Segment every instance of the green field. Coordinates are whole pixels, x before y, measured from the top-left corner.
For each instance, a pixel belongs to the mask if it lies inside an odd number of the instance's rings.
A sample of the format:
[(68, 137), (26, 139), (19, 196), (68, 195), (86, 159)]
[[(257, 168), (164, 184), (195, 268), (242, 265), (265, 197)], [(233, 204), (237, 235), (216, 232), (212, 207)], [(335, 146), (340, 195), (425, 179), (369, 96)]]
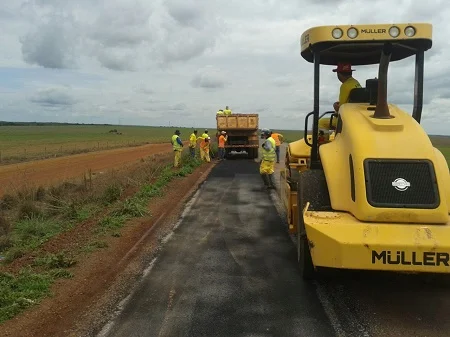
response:
[[(136, 146), (145, 144), (169, 142), (176, 127), (125, 126), (115, 125), (80, 125), (54, 124), (52, 125), (0, 125), (0, 163), (4, 164), (88, 152), (123, 147)], [(450, 165), (450, 136), (431, 136), (433, 144), (443, 152)], [(303, 138), (303, 131), (293, 130), (276, 130), (284, 135), (285, 142), (291, 142)], [(179, 128), (182, 134), (181, 138), (186, 141), (194, 129), (188, 128)], [(210, 129), (210, 135), (215, 135), (216, 129)], [(203, 128), (198, 128), (199, 134), (203, 133)], [(109, 132), (114, 130), (118, 132)]]
[[(123, 147), (141, 145), (151, 143), (160, 143), (169, 142), (176, 128), (169, 127), (128, 126), (106, 125), (55, 125), (7, 126), (1, 125), (0, 130), (0, 160), (2, 164), (45, 158)], [(186, 128), (180, 128), (182, 140), (187, 140), (194, 129)], [(210, 133), (214, 134), (216, 130), (211, 129)], [(116, 129), (118, 132), (109, 132)], [(199, 129), (200, 134), (204, 129)]]
[(438, 147), (439, 149), (443, 154), (447, 160), (447, 162), (450, 168), (450, 146), (448, 147)]

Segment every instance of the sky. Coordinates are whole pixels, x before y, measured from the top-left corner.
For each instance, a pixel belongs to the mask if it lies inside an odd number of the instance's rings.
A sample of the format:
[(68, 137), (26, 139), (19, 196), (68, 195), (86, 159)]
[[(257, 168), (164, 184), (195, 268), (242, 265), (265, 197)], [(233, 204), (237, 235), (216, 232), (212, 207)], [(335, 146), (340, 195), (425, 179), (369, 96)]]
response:
[[(0, 8), (0, 120), (15, 121), (40, 121), (198, 127), (215, 127), (215, 111), (228, 105), (235, 113), (259, 113), (261, 126), (276, 129), (303, 129), (305, 115), (312, 110), (313, 66), (300, 56), (300, 36), (308, 28), (322, 25), (427, 22), (433, 24), (433, 46), (425, 55), (424, 106), (422, 124), (427, 133), (450, 135), (450, 8), (450, 2), (442, 0), (415, 1), (393, 0), (244, 0), (8, 0)], [(408, 112), (412, 111), (414, 80), (414, 57), (390, 64), (388, 82), (389, 102), (397, 104)], [(329, 111), (337, 99), (340, 85), (331, 66), (321, 66), (321, 111)], [(377, 76), (377, 66), (356, 67), (354, 75), (361, 83)]]

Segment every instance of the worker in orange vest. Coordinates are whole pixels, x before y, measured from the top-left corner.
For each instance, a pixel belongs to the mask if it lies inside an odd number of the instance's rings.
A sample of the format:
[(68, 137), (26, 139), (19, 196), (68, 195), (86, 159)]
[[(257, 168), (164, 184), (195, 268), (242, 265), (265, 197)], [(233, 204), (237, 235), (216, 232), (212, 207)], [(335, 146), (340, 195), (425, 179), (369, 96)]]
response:
[(210, 153), (209, 155), (210, 149), (210, 136), (209, 136), (205, 133), (200, 137), (201, 141), (199, 145), (200, 151), (200, 156), (202, 161), (210, 162)]
[(219, 160), (224, 160), (225, 158), (225, 143), (227, 140), (227, 138), (226, 131), (221, 131), (218, 141)]
[(279, 163), (280, 157), (280, 147), (283, 142), (284, 138), (282, 134), (278, 133), (272, 133), (271, 137), (275, 140), (276, 149), (275, 149), (277, 161), (275, 162)]

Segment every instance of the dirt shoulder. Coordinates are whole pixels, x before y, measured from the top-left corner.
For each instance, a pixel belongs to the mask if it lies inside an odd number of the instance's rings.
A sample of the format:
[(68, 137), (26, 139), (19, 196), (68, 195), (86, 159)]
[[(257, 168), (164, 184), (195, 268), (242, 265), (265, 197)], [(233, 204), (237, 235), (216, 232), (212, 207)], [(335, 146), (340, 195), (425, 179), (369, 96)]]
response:
[(26, 188), (31, 188), (41, 186), (46, 186), (68, 180), (80, 180), (90, 171), (95, 174), (112, 168), (129, 165), (151, 155), (172, 152), (172, 145), (169, 143), (153, 144), (129, 148), (124, 148), (73, 155), (69, 156), (8, 165), (0, 166), (0, 196), (6, 193), (13, 192)]
[[(39, 305), (32, 307), (0, 326), (0, 336), (40, 336), (91, 336), (99, 331), (108, 320), (113, 309), (130, 290), (135, 282), (140, 276), (160, 247), (162, 238), (170, 232), (175, 225), (187, 201), (205, 178), (215, 164), (202, 164), (193, 173), (185, 177), (176, 178), (165, 186), (163, 196), (152, 198), (148, 206), (151, 215), (130, 220), (120, 231), (120, 236), (110, 236), (105, 239), (106, 243), (101, 248), (89, 253), (71, 269), (73, 277), (69, 279), (59, 279), (51, 287), (52, 296), (43, 300)], [(63, 248), (67, 253), (78, 251), (92, 234), (94, 223), (88, 221), (81, 226), (77, 226), (53, 239), (45, 246), (48, 251), (58, 251)], [(99, 153), (91, 154), (93, 162), (102, 162), (109, 156), (99, 159)], [(125, 154), (118, 156), (117, 149), (108, 158), (116, 156), (118, 161), (123, 161)], [(167, 151), (167, 144), (162, 144), (160, 150)], [(139, 158), (138, 153), (142, 154), (147, 152), (136, 152), (132, 158)], [(154, 151), (155, 147), (149, 147), (148, 151)]]

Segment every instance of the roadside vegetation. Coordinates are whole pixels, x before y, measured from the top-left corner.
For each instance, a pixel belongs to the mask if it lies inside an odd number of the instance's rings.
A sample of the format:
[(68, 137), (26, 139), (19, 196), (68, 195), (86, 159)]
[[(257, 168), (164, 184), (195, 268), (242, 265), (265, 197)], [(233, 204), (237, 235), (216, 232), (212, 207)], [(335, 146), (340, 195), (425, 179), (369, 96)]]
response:
[[(71, 278), (73, 274), (71, 268), (92, 252), (109, 246), (105, 238), (112, 237), (120, 237), (122, 228), (126, 227), (130, 220), (149, 215), (149, 204), (153, 199), (164, 195), (165, 187), (172, 181), (191, 174), (202, 163), (196, 159), (191, 159), (184, 153), (182, 169), (172, 169), (173, 155), (169, 153), (164, 155), (153, 155), (131, 168), (113, 171), (93, 178), (88, 177), (81, 183), (65, 183), (58, 186), (25, 190), (13, 195), (4, 195), (0, 201), (0, 323), (13, 317), (27, 308), (37, 303), (50, 293), (50, 287), (56, 279)], [(72, 246), (72, 231), (78, 235), (85, 235), (84, 245), (79, 247)]]
[[(187, 141), (194, 128), (137, 126), (115, 125), (54, 124), (38, 123), (32, 124), (0, 122), (0, 165), (22, 162), (40, 159), (51, 158), (110, 149), (139, 146), (154, 143), (169, 143), (175, 129), (180, 129), (182, 141)], [(203, 128), (198, 128), (199, 134), (203, 132)], [(215, 134), (215, 130), (211, 129), (210, 134)]]

